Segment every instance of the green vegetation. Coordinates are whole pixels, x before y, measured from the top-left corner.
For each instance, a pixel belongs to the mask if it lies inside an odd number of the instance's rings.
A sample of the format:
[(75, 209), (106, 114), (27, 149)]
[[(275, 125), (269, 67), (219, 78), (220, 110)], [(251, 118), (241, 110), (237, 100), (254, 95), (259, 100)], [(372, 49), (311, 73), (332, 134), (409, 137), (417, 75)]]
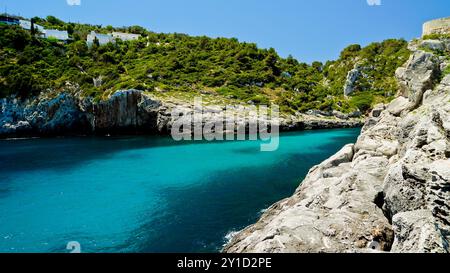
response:
[(421, 38), (424, 40), (435, 40), (450, 39), (450, 34), (428, 34), (430, 35), (426, 35)]
[(443, 71), (442, 73), (443, 77), (444, 77), (450, 74), (450, 65), (448, 65)]
[(419, 49), (424, 51), (426, 52), (433, 53), (435, 55), (445, 57), (448, 59), (450, 55), (450, 50), (444, 49), (443, 51), (442, 49), (430, 48), (430, 47), (426, 45), (422, 45), (418, 47), (420, 48)]
[[(403, 40), (388, 40), (362, 48), (358, 45), (353, 45), (345, 49), (338, 60), (325, 63), (315, 62), (311, 64), (302, 63), (291, 57), (281, 58), (274, 49), (261, 49), (252, 43), (241, 43), (237, 39), (198, 37), (193, 37), (182, 34), (164, 34), (151, 32), (137, 26), (122, 28), (105, 27), (82, 24), (66, 23), (50, 15), (46, 19), (34, 18), (35, 23), (48, 28), (67, 30), (73, 40), (69, 44), (33, 37), (29, 32), (13, 26), (0, 26), (0, 97), (16, 94), (23, 98), (36, 95), (46, 90), (63, 91), (69, 83), (78, 85), (83, 95), (103, 99), (116, 90), (133, 88), (143, 90), (157, 95), (181, 93), (192, 94), (202, 94), (212, 98), (223, 99), (230, 99), (258, 104), (278, 103), (284, 112), (306, 111), (310, 109), (350, 111), (358, 110), (366, 111), (375, 103), (390, 100), (397, 90), (397, 84), (394, 78), (395, 69), (404, 63), (408, 57), (407, 42)], [(86, 47), (85, 39), (88, 33), (93, 30), (102, 33), (117, 31), (142, 34), (141, 38), (136, 41), (124, 42), (120, 41), (102, 46), (95, 44), (90, 48)], [(362, 75), (355, 83), (355, 91), (348, 99), (343, 96), (343, 88), (348, 72), (356, 66), (361, 67)]]

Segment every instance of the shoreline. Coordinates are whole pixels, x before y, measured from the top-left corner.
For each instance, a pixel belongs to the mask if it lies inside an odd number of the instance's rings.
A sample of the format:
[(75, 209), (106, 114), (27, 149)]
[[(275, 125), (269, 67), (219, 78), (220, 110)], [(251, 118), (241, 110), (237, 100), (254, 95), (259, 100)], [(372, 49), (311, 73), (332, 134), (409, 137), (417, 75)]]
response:
[[(55, 97), (42, 96), (31, 101), (20, 102), (13, 99), (3, 99), (1, 104), (0, 129), (0, 139), (10, 138), (76, 136), (82, 135), (91, 136), (120, 135), (169, 135), (173, 124), (172, 110), (176, 108), (194, 115), (201, 110), (203, 126), (208, 123), (224, 122), (223, 109), (218, 106), (204, 106), (204, 109), (199, 110), (187, 102), (161, 101), (139, 90), (125, 90), (114, 93), (108, 100), (95, 103), (91, 100), (67, 93), (61, 93)], [(365, 119), (361, 113), (349, 115), (338, 113), (316, 111), (319, 113), (309, 114), (297, 113), (293, 116), (283, 113), (271, 122), (278, 122), (280, 131), (295, 131), (362, 127)], [(237, 134), (237, 127), (245, 127), (247, 136), (250, 123), (266, 122), (264, 118), (249, 116), (249, 112), (237, 110), (232, 111), (235, 117), (234, 124), (234, 133)], [(224, 134), (227, 132), (222, 129)]]
[[(12, 137), (8, 137), (0, 136), (0, 141), (17, 141), (21, 140), (44, 139), (52, 139), (75, 138), (88, 138), (92, 137), (101, 138), (127, 137), (170, 137), (170, 134), (158, 132), (152, 133), (137, 133), (133, 134), (127, 133), (119, 134), (121, 133), (115, 134), (78, 134), (56, 135), (52, 135), (30, 136)], [(324, 128), (302, 129), (296, 129), (280, 130), (280, 134), (289, 133), (303, 132), (322, 131), (328, 130), (351, 129), (362, 129), (364, 125), (358, 125), (347, 127), (341, 126), (343, 127)], [(189, 142), (203, 142), (201, 141), (210, 142), (214, 142), (218, 140), (208, 141), (203, 139), (199, 141), (193, 140)], [(234, 141), (241, 141), (235, 139), (233, 140), (223, 140), (227, 142)], [(246, 137), (250, 135), (247, 133)], [(243, 141), (249, 141), (247, 139)]]

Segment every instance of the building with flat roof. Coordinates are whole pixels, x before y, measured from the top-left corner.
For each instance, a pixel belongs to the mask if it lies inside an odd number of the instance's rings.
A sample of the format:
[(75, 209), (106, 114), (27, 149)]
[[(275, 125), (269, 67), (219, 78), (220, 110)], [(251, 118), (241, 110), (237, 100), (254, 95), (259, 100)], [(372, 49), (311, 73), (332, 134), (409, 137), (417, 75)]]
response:
[(7, 14), (3, 14), (1, 15), (0, 16), (0, 24), (13, 25), (18, 25), (20, 24), (20, 20), (17, 18), (13, 16), (11, 16)]
[(97, 33), (94, 31), (91, 32), (91, 33), (87, 35), (87, 44), (88, 46), (92, 46), (94, 42), (95, 39), (97, 39), (99, 43), (99, 45), (103, 45), (114, 42), (114, 38), (115, 39), (111, 34), (101, 34)]
[(69, 36), (67, 31), (63, 31), (51, 29), (45, 29), (44, 32), (44, 37), (48, 39), (49, 38), (51, 38), (56, 39), (61, 41), (65, 41), (69, 40)]
[(25, 20), (19, 20), (19, 24), (23, 29), (27, 30), (31, 30), (31, 21)]
[(123, 33), (119, 32), (114, 32), (110, 34), (101, 34), (97, 33), (93, 30), (87, 37), (87, 45), (91, 47), (95, 39), (97, 39), (99, 43), (99, 45), (104, 45), (109, 43), (113, 43), (118, 39), (122, 40), (123, 41), (128, 41), (137, 40), (142, 36), (138, 34)]
[[(23, 29), (27, 30), (31, 30), (31, 21), (27, 20), (26, 20), (19, 19), (19, 21), (18, 25)], [(45, 32), (45, 28), (44, 27), (37, 24), (34, 24), (34, 27), (38, 32), (43, 33)]]
[(121, 39), (123, 41), (127, 41), (138, 40), (141, 36), (142, 35), (136, 34), (127, 33), (117, 32), (113, 32), (111, 35), (116, 39)]
[(34, 24), (34, 27), (37, 32), (44, 34), (45, 32), (45, 28), (43, 26), (36, 24)]

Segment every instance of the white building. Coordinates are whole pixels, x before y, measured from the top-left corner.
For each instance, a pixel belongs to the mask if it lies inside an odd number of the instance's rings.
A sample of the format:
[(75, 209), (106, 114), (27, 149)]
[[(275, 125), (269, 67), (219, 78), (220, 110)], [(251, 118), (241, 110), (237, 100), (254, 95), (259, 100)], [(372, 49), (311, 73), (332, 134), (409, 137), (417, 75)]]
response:
[[(26, 30), (31, 30), (31, 21), (25, 20), (19, 20), (19, 26)], [(34, 27), (38, 32), (43, 33), (45, 32), (45, 28), (37, 24), (34, 24)]]
[(125, 33), (119, 32), (113, 32), (112, 35), (115, 39), (121, 39), (123, 41), (127, 41), (138, 40), (141, 36), (142, 35), (136, 34)]
[(31, 21), (23, 20), (19, 20), (19, 23), (20, 27), (21, 27), (26, 30), (31, 30)]
[(37, 24), (34, 24), (34, 27), (36, 31), (43, 34), (45, 33), (45, 29), (44, 27)]
[(44, 32), (44, 37), (48, 39), (49, 38), (53, 38), (62, 41), (67, 41), (69, 38), (68, 32), (66, 31), (62, 31), (51, 29), (45, 29)]
[(94, 43), (95, 37), (98, 40), (100, 45), (103, 45), (114, 42), (114, 37), (110, 34), (101, 34), (97, 33), (94, 31), (91, 32), (91, 33), (87, 35), (87, 45), (90, 46)]

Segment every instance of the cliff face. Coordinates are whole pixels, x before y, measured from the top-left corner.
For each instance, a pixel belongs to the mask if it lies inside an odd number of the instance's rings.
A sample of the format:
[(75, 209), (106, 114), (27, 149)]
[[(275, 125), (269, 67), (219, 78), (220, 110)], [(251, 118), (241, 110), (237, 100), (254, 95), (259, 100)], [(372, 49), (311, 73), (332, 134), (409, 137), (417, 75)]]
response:
[[(206, 106), (202, 109), (195, 109), (191, 102), (173, 101), (162, 101), (138, 90), (127, 90), (115, 92), (108, 100), (95, 102), (88, 98), (81, 98), (73, 91), (52, 96), (44, 94), (32, 100), (22, 101), (12, 98), (0, 100), (0, 138), (11, 137), (50, 136), (61, 135), (114, 134), (159, 133), (166, 134), (170, 131), (173, 121), (171, 114), (174, 107), (181, 109), (186, 113), (202, 112), (204, 124), (223, 119), (223, 106)], [(312, 111), (308, 114), (302, 114), (281, 117), (279, 121), (282, 130), (293, 130), (356, 127), (363, 125), (361, 113), (357, 112), (348, 115), (337, 112)], [(236, 124), (242, 126), (248, 126), (249, 121), (245, 119), (248, 112), (244, 112), (237, 106), (234, 112), (236, 116)]]
[(356, 144), (350, 144), (320, 165), (313, 167), (294, 195), (271, 206), (257, 223), (239, 232), (224, 249), (225, 252), (367, 252), (380, 251), (403, 252), (434, 252), (449, 253), (450, 246), (450, 75), (444, 75), (441, 70), (448, 66), (447, 59), (418, 49), (411, 45), (413, 52), (407, 64), (395, 72), (404, 94), (387, 105), (378, 105), (371, 113)]
[(70, 93), (63, 93), (51, 98), (42, 96), (31, 101), (19, 101), (15, 99), (4, 99), (1, 104), (0, 127), (0, 137), (43, 136), (103, 133), (147, 132), (154, 130), (157, 126), (157, 112), (161, 104), (137, 90), (117, 91), (109, 100), (96, 103), (89, 99), (80, 98)]
[(117, 92), (106, 101), (92, 104), (92, 111), (90, 111), (88, 106), (88, 115), (92, 121), (93, 129), (98, 133), (150, 132), (148, 133), (155, 132), (158, 124), (157, 119), (159, 109), (161, 105), (160, 101), (155, 100), (139, 91), (135, 90), (129, 90), (125, 91)]

